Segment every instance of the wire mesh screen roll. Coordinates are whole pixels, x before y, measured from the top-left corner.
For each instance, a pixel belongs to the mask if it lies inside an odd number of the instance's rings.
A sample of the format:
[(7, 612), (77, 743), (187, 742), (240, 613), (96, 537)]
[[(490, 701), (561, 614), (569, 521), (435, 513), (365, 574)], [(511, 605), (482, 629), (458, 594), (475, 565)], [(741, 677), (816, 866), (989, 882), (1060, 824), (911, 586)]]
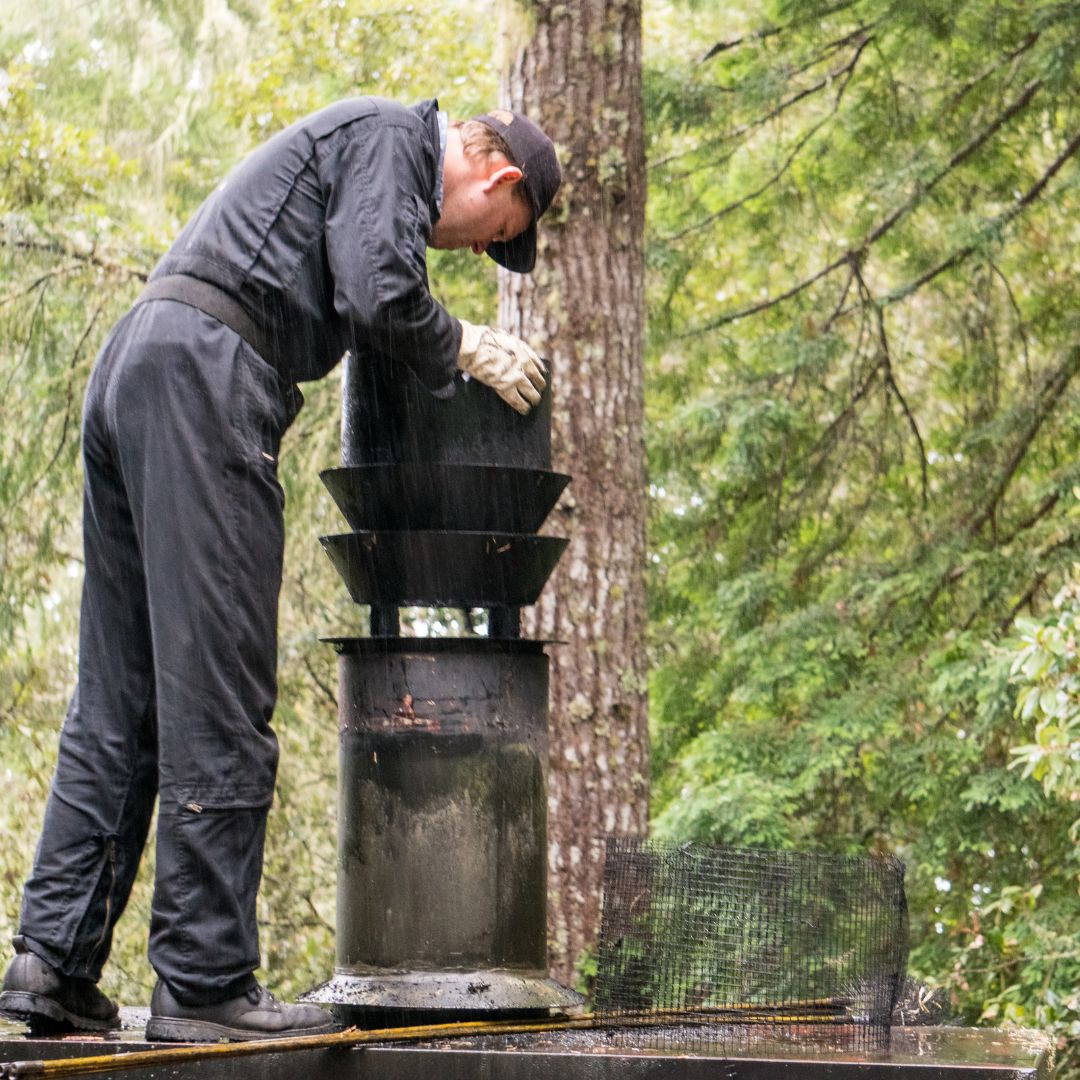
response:
[(726, 1050), (748, 1044), (822, 1040), (839, 1049), (887, 1045), (893, 1007), (904, 976), (908, 944), (903, 864), (897, 859), (665, 844), (633, 838), (609, 838), (605, 864), (602, 921), (594, 999), (597, 1019), (626, 1033), (626, 1040), (643, 1047), (679, 1042), (689, 1048)]

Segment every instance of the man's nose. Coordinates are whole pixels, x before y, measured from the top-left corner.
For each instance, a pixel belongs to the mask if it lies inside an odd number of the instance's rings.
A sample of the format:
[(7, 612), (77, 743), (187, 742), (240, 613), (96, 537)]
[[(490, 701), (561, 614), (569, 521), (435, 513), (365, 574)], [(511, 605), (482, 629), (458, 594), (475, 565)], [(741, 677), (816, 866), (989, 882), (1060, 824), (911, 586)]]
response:
[(475, 241), (471, 244), (471, 248), (475, 255), (483, 255), (488, 245), (479, 241)]

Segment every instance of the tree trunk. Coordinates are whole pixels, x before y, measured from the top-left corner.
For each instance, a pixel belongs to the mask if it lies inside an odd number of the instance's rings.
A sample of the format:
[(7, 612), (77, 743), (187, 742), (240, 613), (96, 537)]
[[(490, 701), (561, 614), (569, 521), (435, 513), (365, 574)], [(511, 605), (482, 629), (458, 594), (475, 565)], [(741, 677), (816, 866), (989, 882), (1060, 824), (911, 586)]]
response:
[(551, 648), (551, 745), (549, 788), (549, 959), (554, 976), (573, 984), (576, 964), (597, 939), (604, 836), (645, 832), (648, 812), (648, 765), (644, 583), (646, 483), (643, 432), (643, 236), (646, 181), (643, 139), (640, 0), (576, 0), (572, 3), (510, 1), (507, 24), (528, 27), (508, 65), (503, 101), (533, 118), (557, 144), (564, 185), (540, 227), (541, 250), (532, 276), (500, 272), (500, 324), (533, 342), (550, 362), (554, 392), (553, 467), (574, 477), (545, 531), (570, 537), (570, 546), (532, 617), (531, 634), (564, 642)]

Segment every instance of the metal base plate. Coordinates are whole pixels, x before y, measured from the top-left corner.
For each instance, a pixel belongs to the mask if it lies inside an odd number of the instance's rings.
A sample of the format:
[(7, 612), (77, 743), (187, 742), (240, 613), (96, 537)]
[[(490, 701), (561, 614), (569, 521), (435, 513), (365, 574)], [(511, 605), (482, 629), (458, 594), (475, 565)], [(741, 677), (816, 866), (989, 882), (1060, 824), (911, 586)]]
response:
[(406, 1014), (411, 1022), (441, 1022), (453, 1019), (538, 1018), (575, 1015), (582, 1011), (584, 1000), (582, 996), (542, 974), (531, 975), (498, 970), (465, 972), (383, 972), (364, 974), (337, 973), (331, 979), (301, 996), (303, 1001), (332, 1006), (336, 1016), (351, 1023), (379, 1026), (389, 1019), (400, 1026), (402, 1014)]

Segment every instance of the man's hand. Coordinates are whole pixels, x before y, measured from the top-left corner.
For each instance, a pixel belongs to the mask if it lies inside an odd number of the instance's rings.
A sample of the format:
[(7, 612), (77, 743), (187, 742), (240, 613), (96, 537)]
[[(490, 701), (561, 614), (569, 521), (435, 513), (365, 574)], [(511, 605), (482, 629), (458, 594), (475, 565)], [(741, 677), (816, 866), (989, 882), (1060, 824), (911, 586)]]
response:
[(458, 360), (458, 368), (495, 390), (506, 403), (523, 415), (539, 402), (545, 385), (543, 361), (527, 344), (514, 336), (486, 326), (476, 326), (461, 319), (462, 339)]

